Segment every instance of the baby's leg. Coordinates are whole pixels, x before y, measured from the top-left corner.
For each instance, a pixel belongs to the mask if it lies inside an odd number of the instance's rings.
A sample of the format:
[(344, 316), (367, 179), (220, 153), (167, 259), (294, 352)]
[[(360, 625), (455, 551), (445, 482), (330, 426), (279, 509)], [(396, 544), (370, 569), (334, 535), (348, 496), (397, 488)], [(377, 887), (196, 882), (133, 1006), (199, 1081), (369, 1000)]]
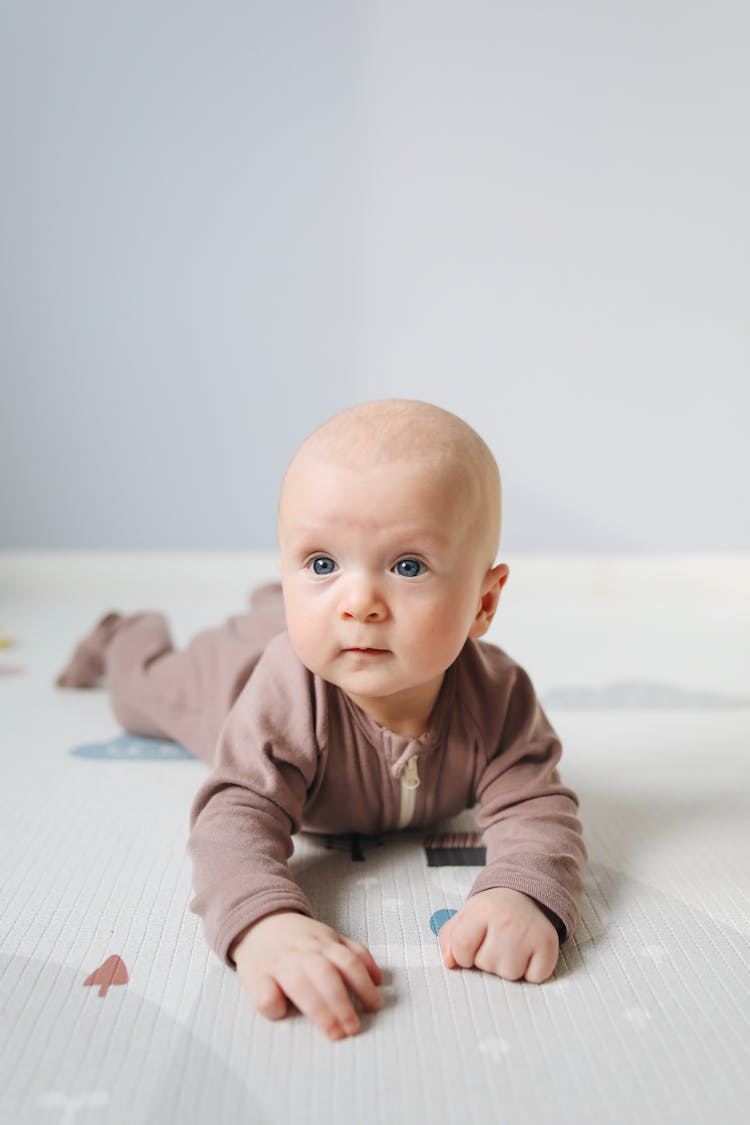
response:
[(279, 588), (265, 590), (249, 612), (228, 619), (223, 625), (198, 633), (183, 650), (175, 650), (166, 618), (160, 613), (142, 613), (127, 617), (108, 615), (77, 647), (72, 660), (57, 681), (62, 686), (82, 686), (83, 675), (73, 676), (74, 665), (81, 666), (80, 654), (104, 672), (113, 712), (125, 730), (147, 737), (161, 737), (176, 741), (207, 762), (212, 763), (220, 728), (270, 639), (286, 627)]
[(150, 613), (129, 619), (118, 629), (106, 653), (107, 682), (113, 711), (125, 729), (148, 736), (169, 738), (184, 746), (197, 756), (212, 764), (219, 734), (227, 714), (250, 677), (267, 644), (285, 625), (282, 601), (277, 597), (244, 614), (231, 617), (224, 624), (198, 633), (183, 650), (175, 650), (165, 618), (161, 614)]
[(160, 720), (155, 703), (163, 689), (170, 687), (158, 665), (159, 659), (168, 657), (174, 650), (166, 619), (158, 613), (144, 613), (127, 616), (111, 611), (77, 644), (67, 664), (56, 680), (56, 686), (67, 688), (89, 688), (97, 686), (105, 676), (112, 706), (116, 716), (126, 730), (148, 737), (172, 737)]
[(105, 653), (106, 684), (113, 713), (126, 731), (146, 737), (164, 738), (180, 741), (172, 728), (169, 715), (164, 713), (165, 706), (170, 710), (170, 702), (178, 700), (180, 695), (180, 670), (170, 631), (165, 617), (158, 612), (136, 614), (122, 622)]

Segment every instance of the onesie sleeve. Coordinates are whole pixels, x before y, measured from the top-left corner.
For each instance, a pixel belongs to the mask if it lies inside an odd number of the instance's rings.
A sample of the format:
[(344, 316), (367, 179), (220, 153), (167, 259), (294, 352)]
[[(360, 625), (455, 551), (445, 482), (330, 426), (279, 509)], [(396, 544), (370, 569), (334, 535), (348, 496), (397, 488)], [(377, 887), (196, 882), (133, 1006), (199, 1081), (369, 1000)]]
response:
[(272, 911), (283, 909), (313, 915), (310, 903), (290, 873), (288, 862), (293, 850), (291, 837), (300, 827), (307, 794), (315, 784), (321, 760), (319, 706), (314, 679), (295, 657), (285, 635), (273, 639), (229, 714), (220, 735), (216, 767), (196, 795), (191, 811), (188, 851), (192, 861), (194, 896), (190, 908), (203, 919), (207, 941), (221, 959), (234, 968), (228, 952), (233, 941), (250, 925)]
[(562, 941), (573, 932), (578, 921), (586, 857), (576, 795), (562, 784), (556, 768), (561, 755), (560, 741), (538, 703), (530, 679), (518, 665), (513, 666), (504, 703), (504, 719), (497, 745), (479, 776), (476, 790), (479, 802), (478, 825), (483, 830), (487, 854), (486, 866), (471, 888), (471, 894), (495, 887), (510, 887), (531, 896), (561, 924), (557, 927)]

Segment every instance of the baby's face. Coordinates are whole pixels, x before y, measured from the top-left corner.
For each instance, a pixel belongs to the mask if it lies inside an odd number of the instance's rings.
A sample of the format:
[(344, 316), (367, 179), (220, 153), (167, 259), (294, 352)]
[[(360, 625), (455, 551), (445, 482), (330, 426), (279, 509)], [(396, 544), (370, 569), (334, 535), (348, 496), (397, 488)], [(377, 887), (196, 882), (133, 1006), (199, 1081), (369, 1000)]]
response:
[(453, 486), (451, 475), (427, 471), (423, 465), (404, 462), (354, 468), (310, 456), (294, 467), (285, 481), (279, 517), (280, 563), (290, 639), (297, 654), (308, 669), (344, 690), (351, 699), (385, 726), (419, 735), (420, 729), (406, 729), (426, 722), (440, 688), (445, 670), (456, 658), (469, 635), (479, 635), (487, 627), (476, 620), (489, 574), (502, 586), (481, 552), (473, 505), (466, 502), (466, 494)]

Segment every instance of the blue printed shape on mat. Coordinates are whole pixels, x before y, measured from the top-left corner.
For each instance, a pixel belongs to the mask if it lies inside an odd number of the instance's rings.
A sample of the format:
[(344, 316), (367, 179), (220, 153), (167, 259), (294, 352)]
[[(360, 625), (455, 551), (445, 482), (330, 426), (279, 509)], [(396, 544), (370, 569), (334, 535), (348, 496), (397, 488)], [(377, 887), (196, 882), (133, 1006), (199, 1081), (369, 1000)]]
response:
[(193, 755), (180, 745), (166, 740), (147, 738), (124, 733), (108, 741), (83, 745), (69, 750), (72, 756), (93, 760), (120, 761), (189, 760), (194, 760)]
[(458, 912), (455, 909), (443, 908), (434, 912), (430, 919), (430, 927), (433, 933), (437, 935), (442, 926), (453, 916)]

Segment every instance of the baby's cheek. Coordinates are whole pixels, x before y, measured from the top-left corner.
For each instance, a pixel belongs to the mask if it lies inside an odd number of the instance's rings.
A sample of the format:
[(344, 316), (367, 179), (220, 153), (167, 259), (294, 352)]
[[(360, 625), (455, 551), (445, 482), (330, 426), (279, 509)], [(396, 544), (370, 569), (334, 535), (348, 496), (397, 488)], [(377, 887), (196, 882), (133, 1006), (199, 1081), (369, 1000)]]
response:
[(414, 633), (419, 635), (423, 642), (429, 642), (434, 648), (451, 649), (464, 640), (462, 619), (455, 612), (453, 606), (429, 605), (419, 609), (419, 613), (414, 616), (412, 626)]
[(290, 641), (295, 653), (300, 660), (310, 671), (317, 673), (322, 670), (323, 646), (319, 642), (316, 630), (312, 626), (304, 617), (287, 614), (287, 627)]

